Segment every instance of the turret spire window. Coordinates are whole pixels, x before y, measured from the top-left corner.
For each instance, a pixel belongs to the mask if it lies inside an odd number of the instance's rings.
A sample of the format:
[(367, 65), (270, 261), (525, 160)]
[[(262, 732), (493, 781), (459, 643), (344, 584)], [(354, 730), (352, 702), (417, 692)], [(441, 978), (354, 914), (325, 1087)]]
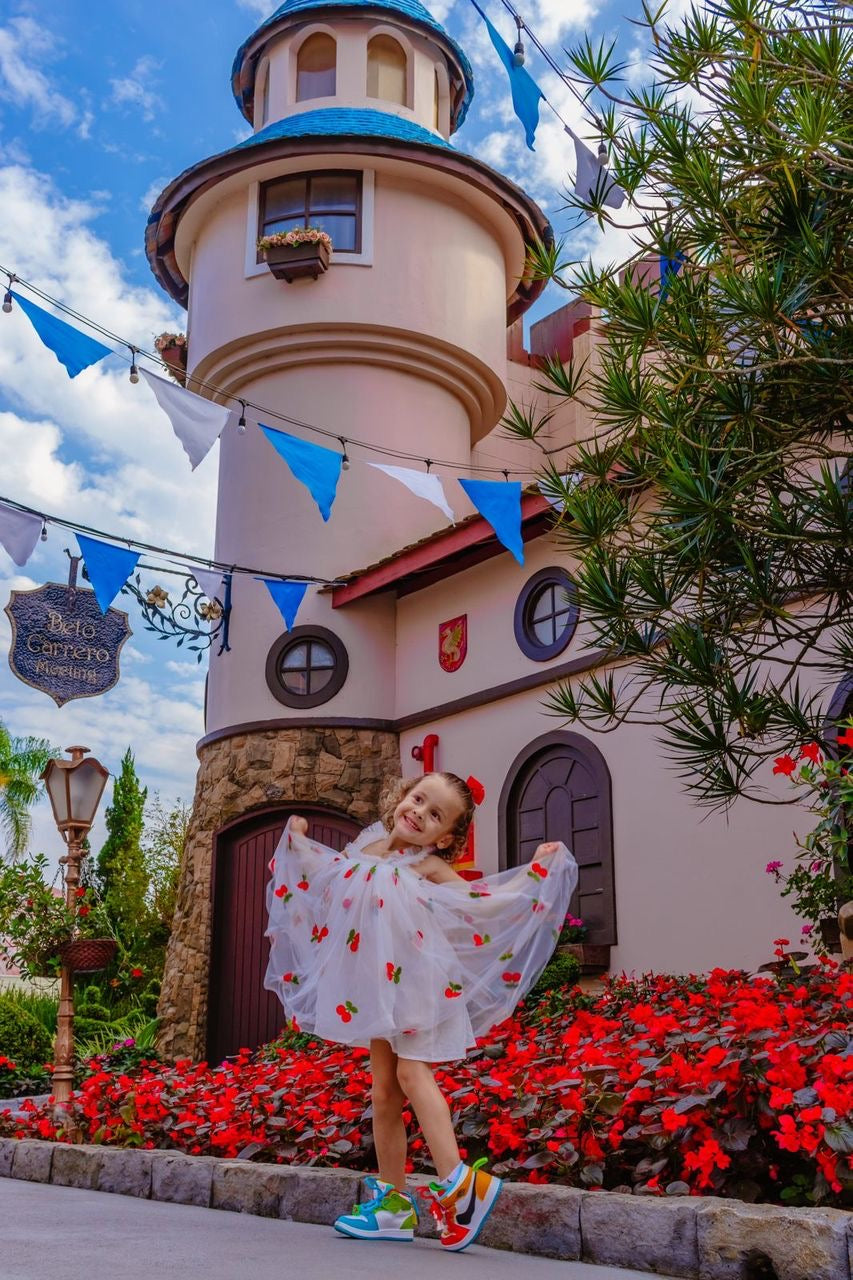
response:
[(300, 101), (316, 98), (333, 97), (336, 92), (336, 41), (330, 36), (320, 32), (309, 37), (300, 47), (297, 56), (297, 69), (296, 100)]

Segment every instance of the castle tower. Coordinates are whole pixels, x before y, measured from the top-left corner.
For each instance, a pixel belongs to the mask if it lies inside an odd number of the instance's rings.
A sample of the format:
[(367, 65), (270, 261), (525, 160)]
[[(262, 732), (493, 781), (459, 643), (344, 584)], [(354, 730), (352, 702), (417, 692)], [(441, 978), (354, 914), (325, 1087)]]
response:
[[(552, 235), (540, 208), (506, 178), (450, 144), (473, 98), (472, 72), (464, 53), (417, 0), (287, 0), (237, 51), (231, 83), (238, 106), (255, 131), (245, 141), (184, 171), (159, 196), (147, 225), (146, 248), (153, 272), (166, 290), (188, 309), (188, 376), (219, 390), (213, 398), (251, 401), (285, 416), (266, 425), (336, 448), (334, 437), (443, 460), (464, 474), (476, 444), (494, 428), (506, 405), (507, 327), (531, 304), (541, 287), (523, 279), (526, 245)], [(268, 993), (234, 986), (235, 948), (257, 947), (257, 983), (262, 971), (262, 884), (276, 835), (290, 812), (304, 812), (326, 843), (341, 843), (375, 812), (381, 778), (401, 769), (395, 715), (396, 636), (393, 598), (380, 595), (335, 612), (330, 593), (310, 591), (290, 634), (262, 583), (235, 575), (229, 652), (212, 656), (195, 804), (160, 1006), (162, 1053), (214, 1058), (229, 1038), (258, 1036), (252, 1016)], [(346, 443), (353, 467), (342, 474), (331, 519), (324, 524), (312, 498), (277, 456), (249, 413), (245, 434), (230, 423), (221, 437), (215, 556), (223, 562), (330, 579), (399, 551), (445, 524), (437, 510), (363, 462), (395, 460)], [(256, 250), (260, 234), (305, 225), (324, 227), (334, 242), (329, 270), (315, 279), (277, 280)], [(280, 1007), (269, 997), (267, 1032), (280, 1025)], [(459, 493), (451, 500), (459, 517), (472, 512)], [(330, 441), (300, 423), (332, 431)]]

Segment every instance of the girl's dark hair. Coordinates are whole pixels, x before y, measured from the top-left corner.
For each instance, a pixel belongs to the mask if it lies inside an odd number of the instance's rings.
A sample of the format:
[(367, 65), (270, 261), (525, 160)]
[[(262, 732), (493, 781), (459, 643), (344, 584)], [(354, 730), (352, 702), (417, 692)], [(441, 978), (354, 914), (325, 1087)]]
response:
[(475, 802), (468, 784), (454, 773), (433, 771), (434, 773), (407, 779), (390, 779), (380, 797), (380, 817), (383, 824), (389, 832), (393, 829), (393, 814), (401, 800), (422, 781), (424, 776), (435, 776), (441, 778), (453, 788), (463, 806), (462, 814), (458, 818), (452, 830), (453, 842), (447, 849), (434, 849), (435, 853), (446, 861), (451, 863), (458, 858), (464, 849), (468, 833), (475, 811)]

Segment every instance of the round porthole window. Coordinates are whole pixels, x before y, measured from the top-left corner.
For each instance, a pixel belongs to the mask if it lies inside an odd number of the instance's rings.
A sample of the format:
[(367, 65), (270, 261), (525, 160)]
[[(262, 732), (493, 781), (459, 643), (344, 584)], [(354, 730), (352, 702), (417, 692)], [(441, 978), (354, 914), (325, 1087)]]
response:
[(514, 629), (517, 644), (525, 655), (535, 661), (546, 661), (558, 655), (568, 646), (577, 624), (578, 616), (575, 587), (568, 573), (560, 567), (550, 567), (540, 571), (528, 580), (518, 597), (515, 608)]
[(271, 692), (283, 704), (292, 707), (311, 708), (325, 703), (337, 694), (345, 682), (348, 671), (348, 655), (340, 639), (328, 629), (317, 626), (295, 627), (278, 639), (269, 651), (266, 667), (266, 679)]

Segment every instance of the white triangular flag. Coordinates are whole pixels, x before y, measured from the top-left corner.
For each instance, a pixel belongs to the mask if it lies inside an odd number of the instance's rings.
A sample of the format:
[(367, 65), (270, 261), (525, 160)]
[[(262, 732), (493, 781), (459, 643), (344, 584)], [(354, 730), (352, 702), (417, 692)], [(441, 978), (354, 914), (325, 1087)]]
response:
[(573, 140), (575, 145), (577, 170), (574, 188), (574, 193), (583, 199), (598, 199), (604, 191), (602, 203), (614, 209), (620, 208), (626, 197), (626, 192), (615, 181), (606, 165), (601, 162), (569, 126), (565, 126), (565, 131)]
[(215, 597), (224, 603), (223, 571), (206, 569), (190, 565), (186, 568), (196, 580), (207, 598), (212, 601)]
[(456, 523), (452, 509), (448, 505), (440, 478), (434, 474), (386, 464), (367, 463), (372, 467), (383, 472), (402, 483), (414, 494), (438, 507), (452, 523)]
[(194, 469), (206, 455), (225, 426), (233, 410), (225, 406), (215, 404), (184, 388), (173, 385), (144, 369), (139, 370), (154, 393), (160, 406), (169, 417), (176, 435), (180, 441)]
[[(558, 509), (562, 509), (566, 506), (563, 497), (555, 492), (556, 486), (555, 480), (550, 473), (538, 481), (538, 487), (541, 493), (552, 506)], [(583, 472), (577, 471), (569, 473), (563, 473), (559, 478), (566, 486), (570, 492), (579, 485), (583, 478)]]
[(23, 567), (32, 554), (40, 535), (43, 524), (41, 517), (0, 503), (0, 541), (16, 565)]

